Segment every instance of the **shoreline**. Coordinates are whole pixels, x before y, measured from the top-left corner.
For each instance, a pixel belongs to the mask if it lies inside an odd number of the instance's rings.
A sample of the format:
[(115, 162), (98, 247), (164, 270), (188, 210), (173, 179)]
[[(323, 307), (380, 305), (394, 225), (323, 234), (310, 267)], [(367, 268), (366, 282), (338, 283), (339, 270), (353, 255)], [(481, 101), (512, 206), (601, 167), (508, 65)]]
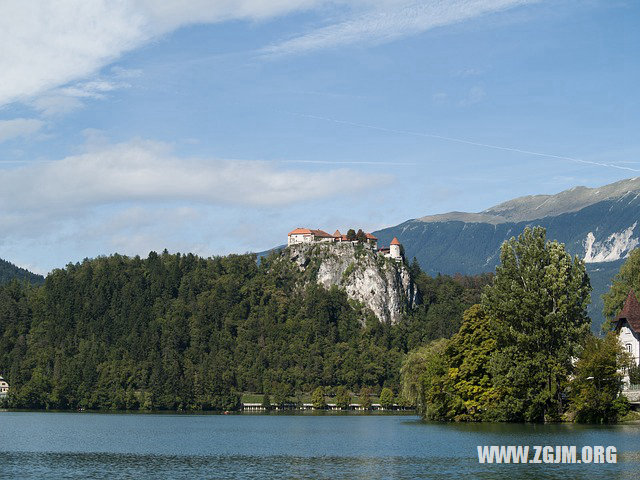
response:
[(333, 410), (309, 410), (297, 409), (271, 410), (267, 411), (263, 410), (249, 411), (238, 410), (232, 411), (186, 411), (164, 410), (70, 410), (22, 409), (0, 408), (0, 413), (57, 413), (80, 414), (107, 414), (130, 415), (200, 415), (204, 416), (213, 415), (237, 415), (266, 416), (270, 415), (279, 416), (415, 416), (420, 417), (415, 410), (371, 410), (367, 411), (357, 410), (345, 410), (341, 411)]

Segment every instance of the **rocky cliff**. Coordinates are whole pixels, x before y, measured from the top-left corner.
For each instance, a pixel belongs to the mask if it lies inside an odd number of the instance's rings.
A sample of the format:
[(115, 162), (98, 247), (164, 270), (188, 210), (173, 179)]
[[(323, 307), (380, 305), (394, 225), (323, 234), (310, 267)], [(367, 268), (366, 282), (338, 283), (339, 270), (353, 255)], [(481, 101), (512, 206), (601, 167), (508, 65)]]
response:
[(350, 299), (360, 302), (367, 307), (383, 322), (396, 323), (400, 320), (404, 312), (414, 307), (418, 301), (415, 287), (405, 264), (382, 256), (364, 245), (345, 242), (332, 244), (293, 245), (284, 249), (280, 254), (296, 264), (300, 270), (307, 273), (306, 277), (327, 288), (335, 285), (344, 288)]

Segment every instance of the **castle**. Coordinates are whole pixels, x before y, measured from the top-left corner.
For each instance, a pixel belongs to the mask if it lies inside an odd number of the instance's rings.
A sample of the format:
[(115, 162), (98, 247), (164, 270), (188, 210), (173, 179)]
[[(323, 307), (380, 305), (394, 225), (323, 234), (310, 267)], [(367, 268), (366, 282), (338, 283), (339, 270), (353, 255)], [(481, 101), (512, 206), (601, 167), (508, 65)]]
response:
[(372, 250), (385, 257), (400, 261), (403, 259), (402, 245), (395, 236), (388, 247), (378, 249), (378, 239), (370, 233), (365, 233), (364, 238), (349, 240), (347, 236), (336, 230), (333, 235), (319, 229), (297, 228), (288, 233), (288, 238), (287, 245), (323, 243), (338, 243), (345, 242), (358, 243), (360, 242), (368, 246)]

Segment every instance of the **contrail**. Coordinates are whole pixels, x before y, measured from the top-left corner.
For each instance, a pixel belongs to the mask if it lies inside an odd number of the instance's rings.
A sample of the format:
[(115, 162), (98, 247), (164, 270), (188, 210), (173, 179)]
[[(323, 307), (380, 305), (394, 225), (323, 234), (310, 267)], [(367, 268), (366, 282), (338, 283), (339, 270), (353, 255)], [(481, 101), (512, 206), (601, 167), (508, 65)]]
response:
[(290, 112), (290, 114), (301, 117), (326, 121), (335, 123), (397, 134), (409, 135), (419, 137), (431, 138), (487, 148), (542, 157), (558, 159), (584, 164), (606, 167), (635, 172), (640, 172), (640, 169), (637, 169), (614, 164), (597, 162), (571, 157), (552, 154), (496, 145), (483, 143), (457, 138), (434, 134), (394, 129), (359, 123), (352, 122), (326, 117), (315, 115)]
[(349, 165), (369, 165), (392, 166), (416, 166), (418, 163), (394, 162), (386, 162), (364, 161), (334, 161), (312, 160), (280, 160), (277, 162), (284, 163), (296, 163), (317, 164), (340, 165), (346, 164)]

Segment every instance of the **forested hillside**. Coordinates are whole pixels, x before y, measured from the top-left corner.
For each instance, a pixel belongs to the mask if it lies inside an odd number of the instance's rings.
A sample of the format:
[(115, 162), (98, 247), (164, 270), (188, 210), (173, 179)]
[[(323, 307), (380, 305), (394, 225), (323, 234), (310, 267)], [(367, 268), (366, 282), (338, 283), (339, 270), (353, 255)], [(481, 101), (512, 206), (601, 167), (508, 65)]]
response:
[(40, 284), (44, 282), (44, 277), (33, 273), (25, 269), (19, 267), (5, 260), (0, 259), (0, 284), (6, 283), (14, 279), (17, 279), (21, 281), (26, 281), (35, 284)]
[(151, 253), (147, 259), (117, 255), (89, 260), (51, 272), (42, 287), (26, 285), (15, 281), (0, 287), (0, 372), (11, 384), (10, 404), (15, 407), (77, 409), (230, 409), (238, 405), (238, 393), (245, 391), (285, 394), (308, 392), (319, 385), (344, 386), (354, 391), (365, 385), (377, 390), (384, 386), (398, 387), (400, 366), (404, 353), (425, 341), (452, 334), (458, 329), (465, 307), (478, 302), (481, 289), (490, 277), (429, 278), (414, 264), (410, 269), (424, 302), (396, 325), (383, 324), (336, 286), (328, 291), (312, 282), (304, 282), (296, 265), (276, 253), (257, 264), (254, 254), (203, 259), (192, 255)]

